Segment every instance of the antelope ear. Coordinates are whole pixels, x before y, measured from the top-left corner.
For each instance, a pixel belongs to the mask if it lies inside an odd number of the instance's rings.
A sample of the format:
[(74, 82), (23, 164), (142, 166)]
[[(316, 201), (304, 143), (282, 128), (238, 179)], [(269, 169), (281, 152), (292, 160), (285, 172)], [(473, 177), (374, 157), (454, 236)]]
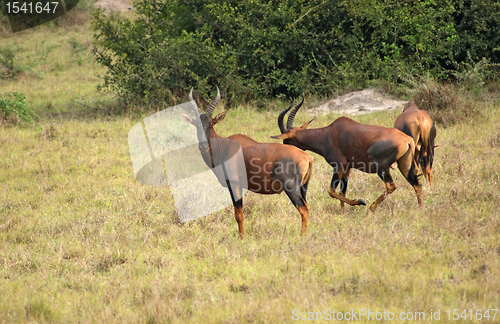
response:
[(213, 119), (213, 123), (214, 125), (223, 120), (224, 120), (225, 117), (227, 113), (227, 111), (225, 111), (220, 113)]
[(193, 125), (195, 124), (194, 122), (194, 118), (191, 117), (187, 115), (183, 114), (181, 114), (180, 117), (185, 121)]
[(313, 120), (317, 117), (314, 117), (314, 118), (304, 124), (299, 128), (304, 129), (306, 129), (312, 121), (315, 121)]
[(271, 138), (276, 139), (282, 140), (292, 137), (289, 132), (286, 133), (274, 136), (271, 136)]

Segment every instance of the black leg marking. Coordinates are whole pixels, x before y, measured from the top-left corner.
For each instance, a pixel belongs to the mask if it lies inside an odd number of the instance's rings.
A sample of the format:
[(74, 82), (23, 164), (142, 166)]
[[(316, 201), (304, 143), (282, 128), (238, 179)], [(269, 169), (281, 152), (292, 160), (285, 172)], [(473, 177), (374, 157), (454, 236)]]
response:
[(300, 192), (301, 190), (301, 195), (304, 201), (307, 203), (306, 196), (307, 193), (309, 180), (302, 186), (301, 185)]
[(427, 167), (429, 164), (429, 157), (427, 156), (423, 156), (422, 152), (421, 154), (420, 161), (420, 165), (422, 168), (423, 169), (427, 168)]
[(348, 179), (342, 179), (341, 182), (341, 190), (344, 195), (346, 195), (347, 187), (348, 183)]
[(380, 178), (385, 182), (393, 184), (393, 179), (390, 173), (390, 172), (389, 168), (388, 170), (382, 170), (377, 173)]
[(242, 208), (242, 198), (240, 199), (239, 200), (235, 202), (233, 200), (233, 204), (235, 208)]
[(235, 202), (235, 198), (233, 194), (232, 188), (229, 180), (226, 180), (227, 186), (229, 190), (230, 195), (234, 205)]
[(301, 189), (298, 185), (294, 187), (296, 188), (286, 188), (285, 186), (285, 192), (295, 207), (302, 207), (306, 206), (306, 204), (305, 200), (302, 195), (301, 190)]
[(416, 165), (414, 161), (412, 161), (410, 169), (408, 173), (407, 178), (408, 182), (413, 186), (417, 186), (420, 185), (419, 179), (415, 172)]
[(430, 168), (431, 170), (433, 166), (434, 155), (435, 141), (436, 133), (436, 129), (434, 123), (433, 123), (431, 128), (429, 136), (428, 152)]
[(331, 184), (331, 186), (333, 189), (335, 191), (340, 183), (341, 183), (341, 179), (339, 179), (338, 174), (339, 173), (335, 171), (332, 177)]

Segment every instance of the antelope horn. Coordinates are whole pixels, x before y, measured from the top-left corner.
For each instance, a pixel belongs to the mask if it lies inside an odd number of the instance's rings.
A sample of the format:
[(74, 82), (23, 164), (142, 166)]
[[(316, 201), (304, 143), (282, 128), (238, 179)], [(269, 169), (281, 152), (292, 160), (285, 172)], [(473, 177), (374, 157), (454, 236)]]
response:
[(287, 131), (287, 130), (284, 125), (283, 118), (284, 120), (284, 117), (292, 107), (293, 106), (293, 102), (289, 107), (285, 109), (279, 114), (278, 119), (278, 125), (282, 135), (283, 134)]
[(301, 107), (304, 101), (304, 97), (301, 102), (292, 110), (288, 118), (287, 123), (287, 129), (289, 129), (293, 128), (293, 123), (295, 116), (297, 112)]
[(188, 98), (190, 101), (194, 101), (192, 94), (193, 94), (193, 89), (192, 87), (189, 93)]
[(195, 106), (194, 112), (198, 119), (200, 116), (199, 109), (196, 103), (196, 100), (195, 102), (192, 95), (193, 91), (193, 88), (191, 88), (191, 89), (188, 96), (189, 101), (193, 101)]
[(205, 115), (211, 117), (212, 114), (216, 106), (220, 99), (221, 98), (220, 93), (218, 86), (217, 87), (217, 93), (216, 98), (215, 98), (207, 109), (205, 113)]

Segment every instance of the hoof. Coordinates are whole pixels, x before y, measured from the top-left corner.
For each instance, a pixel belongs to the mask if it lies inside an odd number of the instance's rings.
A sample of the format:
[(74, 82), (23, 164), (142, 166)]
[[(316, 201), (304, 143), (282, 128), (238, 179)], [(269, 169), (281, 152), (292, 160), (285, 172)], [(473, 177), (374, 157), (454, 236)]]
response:
[(367, 205), (366, 201), (363, 199), (359, 199), (356, 201), (360, 204), (358, 205)]

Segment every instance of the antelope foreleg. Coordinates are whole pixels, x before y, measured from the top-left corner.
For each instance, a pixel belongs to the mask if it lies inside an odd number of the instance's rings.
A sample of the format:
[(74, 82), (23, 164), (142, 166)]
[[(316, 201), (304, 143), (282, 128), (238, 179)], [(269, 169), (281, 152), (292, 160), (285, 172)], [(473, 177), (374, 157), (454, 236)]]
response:
[(334, 198), (338, 199), (342, 202), (344, 202), (352, 206), (359, 205), (366, 205), (366, 203), (363, 199), (359, 199), (355, 200), (344, 197), (342, 194), (336, 193), (334, 189), (331, 186), (328, 191), (328, 192), (332, 198)]
[(244, 218), (242, 204), (242, 199), (241, 199), (232, 204), (234, 205), (235, 213), (235, 217), (238, 224), (239, 231), (240, 235), (240, 239), (243, 239), (245, 234), (244, 231)]
[[(350, 173), (349, 169), (345, 175), (342, 171), (338, 172), (334, 172), (330, 186), (328, 192), (332, 198), (339, 199), (341, 204), (341, 208), (344, 208), (344, 202), (352, 206), (357, 205), (366, 205), (366, 202), (362, 199), (353, 200), (345, 197), (347, 189), (348, 179)], [(336, 189), (340, 183), (341, 184), (340, 193), (336, 193)]]
[[(341, 182), (341, 189), (340, 187), (341, 192), (340, 194), (344, 197), (346, 197), (347, 188), (349, 175), (350, 175), (350, 168), (343, 176)], [(345, 202), (341, 201), (341, 208), (344, 208), (344, 203)]]

